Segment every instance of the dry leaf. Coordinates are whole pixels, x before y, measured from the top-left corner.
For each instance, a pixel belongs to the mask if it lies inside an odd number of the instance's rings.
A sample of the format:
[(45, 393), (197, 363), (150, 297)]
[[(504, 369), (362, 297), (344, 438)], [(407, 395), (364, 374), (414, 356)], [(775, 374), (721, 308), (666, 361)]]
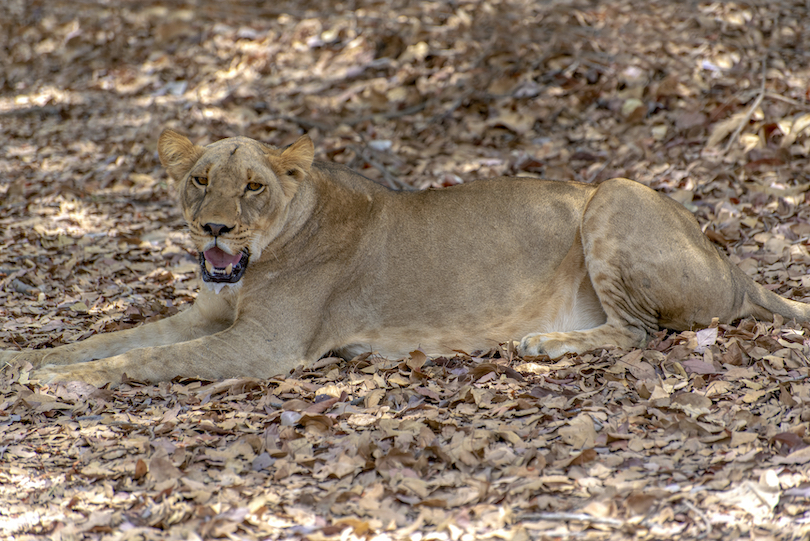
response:
[(581, 449), (593, 447), (596, 437), (596, 432), (591, 417), (586, 414), (580, 414), (569, 422), (567, 426), (562, 428), (558, 431), (563, 441), (575, 449)]
[[(390, 186), (436, 188), (504, 174), (599, 183), (611, 177), (629, 177), (681, 201), (720, 250), (765, 288), (803, 303), (810, 299), (808, 185), (810, 150), (806, 98), (810, 69), (796, 45), (806, 36), (804, 4), (703, 2), (686, 11), (673, 2), (599, 3), (512, 2), (502, 11), (483, 1), (387, 3), (358, 0), (349, 11), (324, 2), (301, 8), (258, 2), (222, 5), (202, 0), (191, 6), (142, 3), (135, 9), (111, 9), (107, 2), (7, 2), (0, 7), (4, 46), (0, 122), (0, 348), (47, 348), (164, 318), (188, 307), (199, 291), (197, 255), (154, 146), (156, 134), (170, 126), (203, 146), (225, 135), (246, 135), (277, 146), (289, 145), (305, 130), (315, 140), (316, 155)], [(78, 382), (48, 387), (28, 377), (34, 366), (13, 362), (0, 370), (0, 538), (65, 537), (221, 538), (396, 539), (658, 538), (663, 539), (809, 538), (805, 519), (810, 456), (807, 450), (808, 330), (799, 322), (745, 320), (676, 332), (652, 332), (646, 347), (627, 351), (606, 347), (556, 360), (519, 358), (513, 345), (497, 344), (502, 307), (521, 300), (508, 293), (491, 307), (493, 350), (430, 359), (422, 352), (391, 360), (368, 352), (349, 361), (325, 358), (289, 377), (204, 382), (191, 379), (102, 390)], [(486, 269), (494, 278), (515, 269), (515, 257), (543, 253), (552, 233), (515, 249), (495, 245), (503, 264)], [(478, 261), (448, 253), (430, 264), (452, 280)], [(450, 306), (424, 315), (435, 326), (463, 324), (465, 316)], [(426, 278), (421, 261), (400, 271)], [(419, 310), (435, 282), (411, 299)], [(472, 281), (462, 285), (465, 296), (478, 294)], [(502, 223), (501, 217), (486, 214), (482, 223)], [(724, 145), (739, 130), (740, 144)]]
[(709, 398), (701, 394), (692, 392), (688, 393), (679, 393), (673, 396), (671, 402), (670, 407), (682, 410), (692, 417), (696, 418), (709, 413), (712, 402)]

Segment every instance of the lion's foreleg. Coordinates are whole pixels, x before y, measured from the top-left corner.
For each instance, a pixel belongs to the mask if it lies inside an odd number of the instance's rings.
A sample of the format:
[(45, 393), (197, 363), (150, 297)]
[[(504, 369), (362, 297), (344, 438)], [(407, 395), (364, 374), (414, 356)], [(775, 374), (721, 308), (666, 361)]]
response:
[(29, 361), (35, 366), (73, 364), (120, 355), (134, 349), (161, 346), (192, 340), (221, 331), (233, 323), (232, 309), (219, 299), (211, 299), (201, 297), (193, 306), (176, 315), (132, 329), (96, 335), (77, 343), (49, 349), (18, 352), (4, 351), (0, 357), (4, 361)]
[(122, 354), (107, 358), (78, 364), (57, 366), (46, 366), (34, 372), (31, 377), (44, 382), (80, 380), (98, 386), (108, 383), (118, 384), (125, 373), (131, 379), (147, 382), (165, 381), (180, 376), (216, 380), (232, 377), (266, 377), (287, 373), (302, 362), (302, 358), (291, 351), (285, 351), (272, 344), (244, 340), (233, 327), (225, 331), (186, 342), (154, 347), (133, 349)]

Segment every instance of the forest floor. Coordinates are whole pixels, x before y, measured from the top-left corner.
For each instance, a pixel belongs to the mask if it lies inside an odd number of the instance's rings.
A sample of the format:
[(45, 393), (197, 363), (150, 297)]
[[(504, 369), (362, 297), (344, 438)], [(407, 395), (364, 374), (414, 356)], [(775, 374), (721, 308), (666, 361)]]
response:
[[(197, 265), (171, 187), (156, 155), (157, 134), (169, 126), (202, 144), (240, 134), (283, 146), (308, 131), (320, 158), (344, 163), (391, 187), (438, 187), (501, 174), (597, 182), (616, 176), (631, 177), (676, 199), (694, 212), (708, 236), (755, 280), (788, 298), (810, 302), (810, 206), (810, 34), (807, 2), (790, 0), (743, 4), (644, 0), (584, 1), (474, 0), (423, 2), (388, 0), (265, 2), (8, 0), (0, 5), (0, 298), (0, 342), (5, 349), (51, 347), (169, 315), (194, 301)], [(28, 379), (31, 367), (12, 363), (0, 370), (0, 537), (8, 539), (439, 539), (808, 539), (810, 529), (810, 326), (776, 319), (677, 333), (662, 331), (642, 350), (602, 349), (556, 361), (515, 358), (508, 348), (438, 359), (326, 359), (287, 378), (214, 382), (190, 380), (98, 390), (79, 384), (44, 386)]]

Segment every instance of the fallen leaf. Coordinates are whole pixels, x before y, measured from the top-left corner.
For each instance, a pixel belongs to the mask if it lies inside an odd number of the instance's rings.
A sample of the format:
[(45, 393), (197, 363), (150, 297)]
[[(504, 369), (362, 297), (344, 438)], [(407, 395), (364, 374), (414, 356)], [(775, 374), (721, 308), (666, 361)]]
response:
[(686, 393), (679, 393), (673, 396), (671, 402), (670, 407), (682, 410), (692, 417), (696, 418), (709, 413), (712, 403), (711, 399), (701, 394), (691, 392)]
[(562, 440), (576, 449), (581, 449), (593, 447), (596, 437), (596, 432), (594, 428), (593, 421), (587, 414), (581, 414), (567, 423), (569, 424), (558, 431)]

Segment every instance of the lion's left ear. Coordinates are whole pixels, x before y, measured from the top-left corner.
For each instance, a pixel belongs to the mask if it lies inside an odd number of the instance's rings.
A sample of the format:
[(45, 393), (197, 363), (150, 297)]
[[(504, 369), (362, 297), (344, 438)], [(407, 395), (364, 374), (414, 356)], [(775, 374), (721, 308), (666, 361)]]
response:
[(170, 129), (165, 129), (161, 134), (158, 143), (158, 149), (160, 161), (174, 180), (181, 180), (202, 155), (205, 148), (193, 144), (188, 138)]
[(277, 160), (277, 169), (280, 174), (288, 177), (292, 177), (298, 181), (303, 180), (309, 173), (314, 157), (314, 147), (313, 143), (308, 135), (303, 135), (296, 140), (292, 145), (285, 149)]
[(303, 135), (283, 151), (280, 156), (268, 156), (279, 179), (282, 188), (286, 196), (291, 199), (295, 194), (298, 188), (300, 182), (304, 180), (309, 174), (314, 157), (314, 145), (308, 135)]

